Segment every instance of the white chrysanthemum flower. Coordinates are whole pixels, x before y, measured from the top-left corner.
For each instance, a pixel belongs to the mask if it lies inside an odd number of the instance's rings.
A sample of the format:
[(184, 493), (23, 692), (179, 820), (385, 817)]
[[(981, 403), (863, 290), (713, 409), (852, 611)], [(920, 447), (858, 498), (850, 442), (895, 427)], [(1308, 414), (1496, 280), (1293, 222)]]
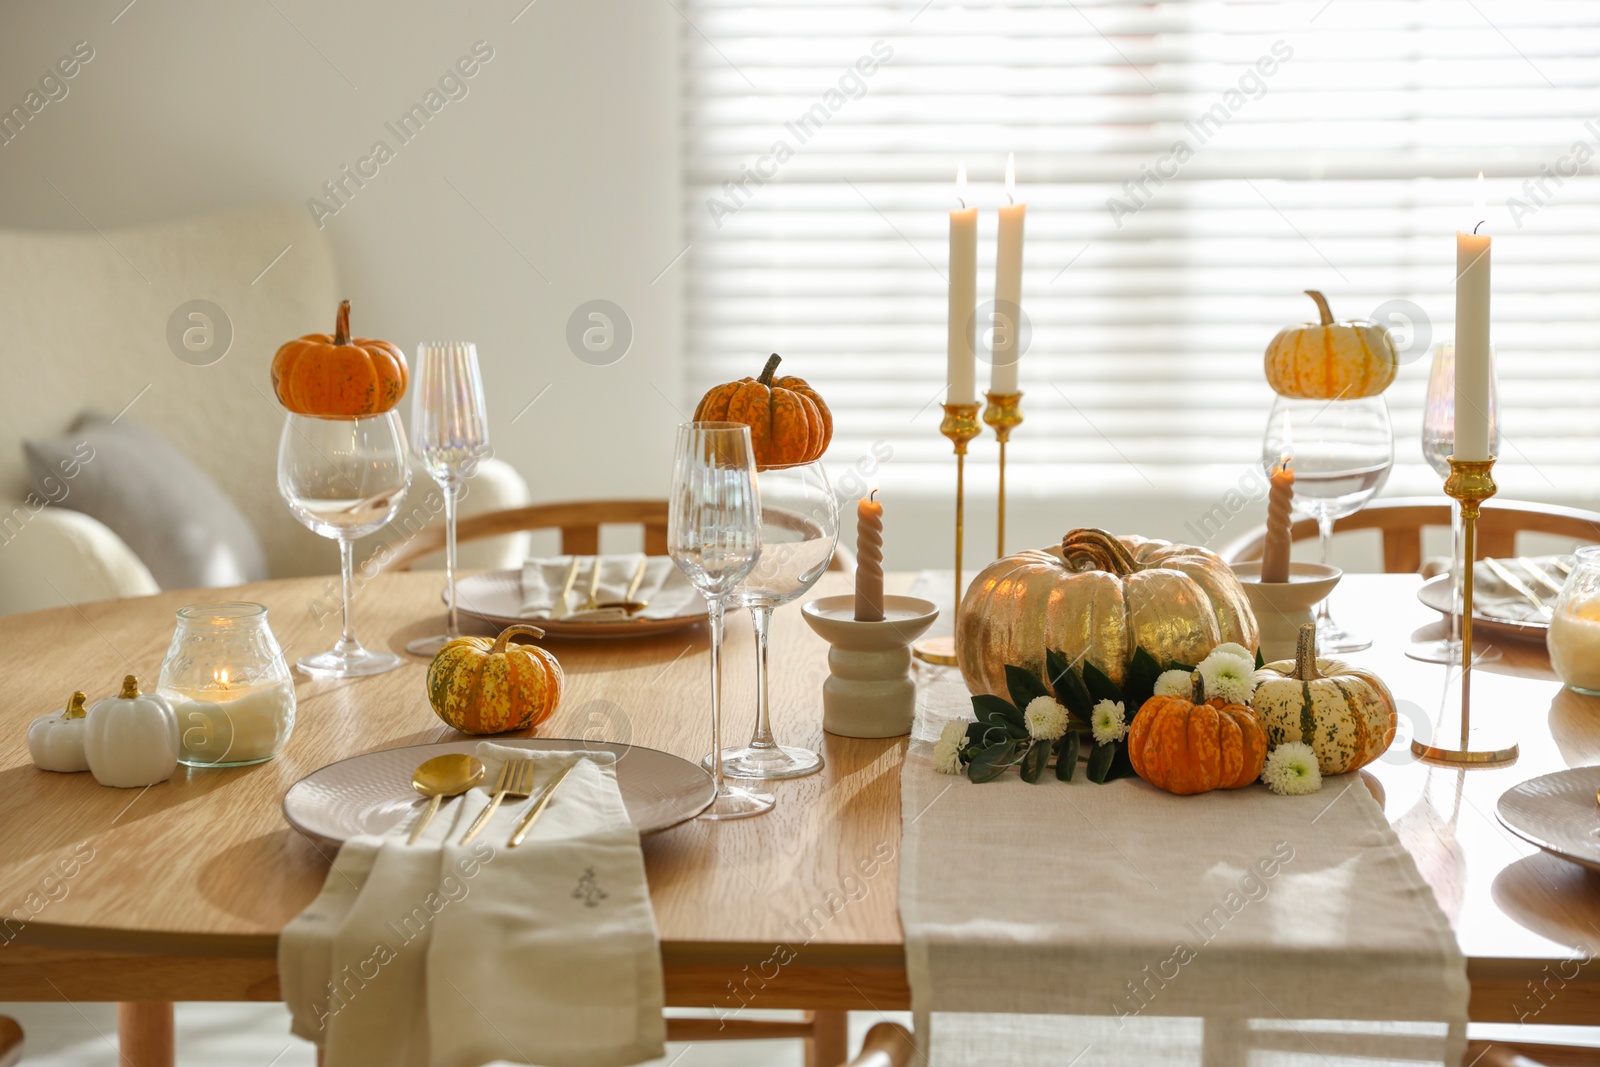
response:
[(1125, 708), (1123, 702), (1102, 699), (1094, 706), (1091, 716), (1092, 735), (1096, 743), (1104, 744), (1123, 740), (1127, 733)]
[(1041, 695), (1029, 702), (1024, 712), (1025, 725), (1031, 737), (1036, 740), (1055, 741), (1065, 734), (1068, 723), (1068, 716), (1065, 708), (1052, 697)]
[(1255, 653), (1241, 645), (1233, 642), (1225, 642), (1212, 650), (1212, 654), (1221, 653), (1237, 656), (1250, 661), (1253, 665), (1255, 661)]
[(1198, 668), (1204, 680), (1207, 698), (1220, 698), (1230, 703), (1247, 704), (1256, 688), (1254, 662), (1252, 658), (1238, 656), (1218, 651), (1214, 651), (1201, 662)]
[(966, 745), (968, 723), (962, 720), (953, 720), (945, 723), (934, 750), (934, 767), (940, 773), (956, 775), (964, 772), (960, 754)]
[(1302, 742), (1288, 742), (1280, 745), (1271, 752), (1265, 762), (1261, 779), (1272, 791), (1281, 795), (1302, 795), (1319, 791), (1323, 782), (1316, 755), (1311, 746)]
[(1192, 675), (1190, 671), (1174, 669), (1162, 672), (1155, 682), (1153, 692), (1154, 696), (1174, 696), (1186, 698), (1192, 696)]

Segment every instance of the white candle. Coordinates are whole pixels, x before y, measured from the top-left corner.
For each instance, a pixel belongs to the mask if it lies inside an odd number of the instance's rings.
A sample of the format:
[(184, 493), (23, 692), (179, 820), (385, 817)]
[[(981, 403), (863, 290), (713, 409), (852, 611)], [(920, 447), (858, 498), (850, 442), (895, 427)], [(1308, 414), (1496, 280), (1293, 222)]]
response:
[(170, 689), (161, 691), (172, 705), (179, 724), (181, 761), (191, 765), (232, 764), (264, 760), (273, 756), (292, 728), (295, 709), (295, 692), (291, 681), (258, 687), (232, 687), (195, 690)]
[(975, 371), (975, 332), (977, 253), (977, 209), (965, 207), (966, 173), (963, 160), (957, 174), (957, 197), (962, 206), (950, 212), (948, 286), (947, 403), (971, 404), (976, 402)]
[[(1454, 457), (1459, 460), (1480, 461), (1492, 458), (1489, 451), (1489, 418), (1492, 372), (1490, 360), (1490, 292), (1491, 238), (1486, 235), (1457, 232), (1456, 323), (1454, 382)], [(1483, 175), (1479, 174), (1478, 212), (1481, 216)]]
[(1018, 393), (1018, 364), (1020, 357), (1021, 324), (1020, 303), (1022, 277), (1024, 226), (1026, 204), (1017, 202), (1015, 195), (1015, 155), (1007, 155), (1006, 188), (1008, 203), (1000, 208), (996, 268), (995, 303), (990, 391), (1005, 394)]

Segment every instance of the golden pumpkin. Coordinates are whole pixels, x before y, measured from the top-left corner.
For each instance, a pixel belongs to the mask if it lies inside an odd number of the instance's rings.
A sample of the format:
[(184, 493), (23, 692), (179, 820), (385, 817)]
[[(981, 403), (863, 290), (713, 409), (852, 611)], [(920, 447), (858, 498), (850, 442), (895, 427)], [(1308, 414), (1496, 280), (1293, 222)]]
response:
[(404, 354), (388, 341), (351, 337), (349, 325), (350, 302), (344, 299), (339, 306), (334, 334), (311, 334), (286, 343), (277, 350), (271, 366), (272, 383), (279, 401), (292, 413), (327, 418), (357, 418), (387, 412), (397, 405), (408, 387), (408, 369)]
[(1119, 538), (1099, 529), (1079, 529), (1066, 534), (1060, 547), (1016, 552), (992, 563), (977, 575), (961, 601), (955, 624), (957, 660), (971, 692), (1007, 696), (1005, 664), (1017, 665), (1046, 678), (1045, 650), (1059, 651), (1072, 663), (1084, 658), (1121, 686), (1134, 648), (1141, 647), (1159, 662), (1196, 664), (1220, 643), (1233, 642), (1254, 650), (1260, 641), (1257, 624), (1243, 590), (1230, 568), (1215, 554), (1202, 548), (1133, 536)]
[(1199, 700), (1201, 684), (1196, 675), (1196, 701), (1174, 696), (1156, 696), (1145, 702), (1131, 722), (1127, 740), (1128, 757), (1137, 775), (1159, 788), (1178, 795), (1190, 795), (1217, 789), (1239, 789), (1257, 780), (1263, 768), (1267, 749), (1265, 734), (1254, 713), (1248, 707), (1215, 699), (1208, 702)]
[(1366, 321), (1336, 322), (1324, 296), (1318, 291), (1306, 291), (1317, 304), (1321, 321), (1288, 327), (1280, 331), (1267, 346), (1264, 360), (1267, 382), (1281, 396), (1300, 399), (1356, 399), (1380, 395), (1393, 381), (1400, 360), (1386, 328)]
[(556, 658), (544, 649), (530, 645), (508, 645), (510, 638), (520, 634), (543, 637), (543, 631), (534, 626), (514, 625), (502, 630), (496, 638), (462, 637), (448, 642), (437, 652), (429, 668), (426, 685), (429, 701), (438, 716), (454, 729), (471, 734), (495, 734), (536, 726), (551, 716), (560, 702), (564, 675)]
[(755, 462), (758, 468), (778, 467), (811, 462), (822, 457), (832, 438), (832, 416), (827, 405), (805, 380), (794, 376), (773, 377), (782, 358), (776, 352), (770, 356), (760, 376), (714, 386), (700, 401), (693, 416), (695, 421), (742, 423), (750, 427)]
[(1296, 660), (1270, 663), (1256, 673), (1257, 689), (1250, 702), (1273, 747), (1290, 742), (1305, 742), (1315, 751), (1321, 772), (1326, 776), (1360, 769), (1383, 754), (1393, 741), (1397, 719), (1396, 701), (1386, 685), (1373, 673), (1333, 660), (1316, 658), (1315, 625), (1307, 623), (1299, 631)]

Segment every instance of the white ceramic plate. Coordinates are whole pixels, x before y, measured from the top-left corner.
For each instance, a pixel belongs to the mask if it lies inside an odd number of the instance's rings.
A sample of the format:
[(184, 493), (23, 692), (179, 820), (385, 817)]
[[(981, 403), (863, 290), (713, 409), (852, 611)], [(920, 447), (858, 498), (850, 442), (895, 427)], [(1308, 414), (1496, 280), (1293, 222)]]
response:
[(633, 619), (624, 621), (592, 622), (524, 618), (520, 616), (522, 602), (521, 571), (516, 568), (481, 573), (460, 579), (457, 584), (458, 608), (461, 614), (501, 628), (515, 624), (535, 625), (553, 637), (602, 638), (631, 638), (662, 634), (695, 625), (708, 619), (704, 612), (662, 619)]
[[(1548, 628), (1547, 624), (1536, 619), (1503, 617), (1475, 602), (1473, 616), (1474, 637), (1489, 637), (1545, 643)], [(1451, 587), (1450, 576), (1447, 572), (1427, 580), (1418, 591), (1418, 598), (1424, 605), (1448, 616), (1451, 610)], [(1485, 568), (1479, 567), (1475, 576), (1475, 601), (1477, 590), (1483, 590), (1493, 595), (1514, 595), (1501, 586), (1497, 578)], [(1530, 578), (1529, 586), (1539, 588)]]
[(1520, 784), (1504, 793), (1497, 804), (1497, 818), (1514, 833), (1545, 851), (1600, 872), (1600, 807), (1595, 792), (1600, 788), (1600, 766), (1589, 766), (1550, 773)]
[[(362, 833), (378, 834), (387, 831), (413, 810), (427, 803), (411, 786), (412, 771), (423, 761), (444, 753), (475, 753), (478, 741), (468, 740), (383, 750), (354, 757), (325, 766), (292, 786), (283, 800), (283, 812), (289, 824), (318, 841), (338, 845)], [(662, 751), (627, 744), (551, 738), (493, 738), (495, 744), (531, 749), (610, 751), (615, 753), (618, 785), (629, 816), (641, 834), (654, 833), (694, 818), (711, 803), (715, 789), (711, 775), (694, 763)]]

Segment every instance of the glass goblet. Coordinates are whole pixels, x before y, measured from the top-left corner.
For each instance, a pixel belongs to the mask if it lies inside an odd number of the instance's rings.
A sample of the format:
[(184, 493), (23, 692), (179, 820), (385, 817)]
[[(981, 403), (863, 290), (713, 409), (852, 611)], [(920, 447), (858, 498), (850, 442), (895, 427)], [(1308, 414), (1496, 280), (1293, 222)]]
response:
[(398, 512), (411, 481), (404, 430), (398, 416), (392, 412), (354, 419), (324, 418), (289, 413), (279, 443), (277, 474), (279, 491), (295, 518), (318, 535), (339, 541), (341, 560), (342, 634), (331, 650), (299, 659), (296, 666), (314, 679), (373, 675), (399, 666), (399, 656), (365, 649), (355, 637), (352, 624), (353, 542), (386, 526)]
[(722, 751), (723, 773), (737, 778), (780, 779), (804, 776), (822, 769), (822, 755), (808, 749), (776, 744), (770, 722), (768, 652), (771, 617), (775, 606), (797, 599), (815, 584), (831, 562), (838, 536), (839, 508), (821, 461), (763, 469), (756, 476), (761, 508), (761, 549), (756, 564), (729, 599), (729, 605), (750, 608), (756, 641), (756, 726), (749, 746)]
[[(1276, 397), (1263, 439), (1262, 461), (1268, 472), (1288, 458), (1294, 473), (1294, 511), (1318, 522), (1323, 564), (1330, 564), (1333, 525), (1336, 520), (1358, 512), (1386, 482), (1394, 460), (1393, 432), (1386, 403), (1382, 396), (1350, 400), (1308, 400)], [(1326, 598), (1319, 607), (1317, 618), (1317, 646), (1323, 653), (1352, 652), (1371, 647), (1370, 638), (1348, 632), (1332, 619)]]
[[(755, 565), (761, 546), (761, 505), (756, 486), (752, 444), (748, 425), (729, 423), (701, 422), (679, 425), (668, 511), (668, 555), (707, 602), (710, 633), (712, 753), (721, 753), (721, 649), (725, 603)], [(748, 817), (764, 813), (775, 805), (773, 796), (727, 784), (721, 759), (712, 759), (715, 796), (701, 817), (714, 820)]]

